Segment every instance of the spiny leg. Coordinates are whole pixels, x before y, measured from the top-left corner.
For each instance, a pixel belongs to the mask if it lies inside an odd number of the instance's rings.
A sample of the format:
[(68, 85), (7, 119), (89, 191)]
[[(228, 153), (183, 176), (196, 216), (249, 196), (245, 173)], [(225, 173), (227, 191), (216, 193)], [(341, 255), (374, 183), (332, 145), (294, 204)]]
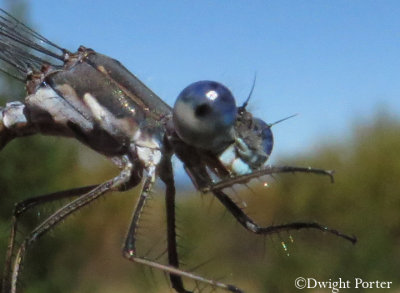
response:
[(16, 293), (18, 278), (20, 270), (26, 250), (31, 245), (40, 237), (55, 227), (59, 223), (76, 211), (92, 202), (111, 190), (117, 190), (126, 183), (129, 182), (132, 174), (133, 165), (127, 157), (123, 157), (125, 165), (123, 169), (118, 176), (114, 177), (114, 178), (99, 185), (87, 193), (81, 196), (58, 210), (39, 225), (24, 239), (16, 254), (11, 279), (11, 293)]
[(333, 171), (313, 168), (309, 167), (277, 166), (269, 166), (263, 169), (252, 173), (230, 178), (214, 184), (208, 184), (212, 181), (204, 168), (197, 169), (196, 172), (186, 167), (186, 169), (195, 185), (203, 192), (207, 192), (212, 191), (213, 193), (242, 226), (251, 231), (257, 234), (267, 234), (278, 233), (282, 231), (305, 229), (315, 229), (327, 232), (352, 242), (353, 244), (357, 242), (356, 238), (342, 233), (338, 231), (314, 222), (309, 223), (305, 222), (297, 222), (274, 226), (262, 227), (255, 223), (250, 217), (245, 214), (243, 210), (234, 203), (222, 190), (223, 189), (237, 183), (244, 183), (254, 178), (267, 175), (272, 175), (278, 173), (311, 173), (313, 174), (329, 176), (333, 183)]
[[(169, 265), (178, 268), (179, 266), (179, 258), (177, 250), (175, 218), (175, 193), (176, 193), (171, 162), (170, 157), (165, 157), (161, 165), (160, 173), (160, 177), (164, 182), (166, 186), (166, 204), (167, 226), (167, 239), (168, 257)], [(187, 293), (191, 293), (188, 291), (184, 288), (182, 278), (178, 275), (170, 274), (169, 277), (173, 288), (178, 292)]]
[(261, 234), (265, 235), (274, 233), (278, 233), (282, 231), (296, 230), (303, 229), (315, 229), (330, 233), (334, 235), (342, 238), (351, 242), (355, 244), (357, 241), (356, 237), (347, 235), (340, 232), (334, 229), (329, 228), (315, 222), (295, 222), (287, 224), (277, 225), (273, 225), (265, 227), (262, 227), (255, 223), (249, 216), (244, 213), (242, 209), (235, 204), (223, 191), (219, 190), (214, 190), (213, 193), (228, 210), (237, 220), (240, 224), (248, 230), (257, 234)]
[[(129, 260), (138, 263), (146, 265), (153, 268), (159, 269), (166, 272), (166, 273), (182, 277), (186, 277), (206, 284), (233, 292), (243, 292), (234, 286), (204, 278), (195, 274), (184, 271), (172, 265), (164, 265), (137, 255), (135, 243), (136, 242), (135, 235), (137, 229), (140, 216), (154, 182), (155, 178), (155, 168), (150, 167), (142, 189), (142, 191), (136, 205), (128, 232), (123, 250), (123, 256)], [(182, 286), (182, 290), (177, 292), (188, 292)], [(170, 189), (169, 197), (172, 194)]]
[(16, 204), (13, 212), (11, 228), (5, 262), (3, 279), (2, 288), (2, 292), (10, 292), (9, 284), (10, 286), (11, 263), (15, 245), (15, 240), (18, 224), (18, 220), (25, 212), (34, 207), (45, 203), (66, 198), (72, 197), (76, 197), (85, 194), (99, 185), (92, 185), (83, 187), (66, 190), (49, 194), (33, 197), (20, 202)]
[(333, 175), (334, 171), (314, 168), (308, 167), (282, 166), (268, 166), (263, 169), (247, 174), (241, 175), (218, 182), (201, 188), (201, 192), (207, 192), (215, 190), (221, 190), (227, 187), (229, 187), (235, 184), (241, 183), (245, 183), (251, 180), (251, 179), (258, 178), (262, 176), (271, 175), (281, 173), (307, 173), (311, 174), (322, 175), (330, 177), (332, 183), (334, 179)]

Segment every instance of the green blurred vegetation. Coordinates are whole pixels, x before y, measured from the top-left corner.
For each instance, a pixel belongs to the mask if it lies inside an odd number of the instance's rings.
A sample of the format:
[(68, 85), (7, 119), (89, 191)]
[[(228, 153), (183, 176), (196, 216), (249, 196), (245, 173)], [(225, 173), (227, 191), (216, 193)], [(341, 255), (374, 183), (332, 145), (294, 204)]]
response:
[[(269, 187), (264, 187), (263, 180), (255, 180), (249, 187), (237, 186), (227, 191), (236, 202), (247, 202), (246, 212), (265, 225), (286, 223), (294, 221), (315, 221), (357, 237), (359, 242), (354, 245), (330, 234), (308, 230), (294, 231), (266, 237), (254, 235), (244, 230), (221, 206), (211, 195), (201, 196), (191, 188), (181, 191), (177, 199), (177, 223), (181, 258), (185, 268), (193, 268), (202, 263), (207, 262), (195, 270), (199, 274), (237, 285), (249, 292), (296, 292), (293, 281), (298, 277), (311, 277), (320, 281), (351, 280), (358, 276), (367, 281), (393, 281), (392, 288), (384, 292), (400, 292), (400, 134), (400, 120), (384, 110), (367, 120), (362, 120), (354, 125), (350, 134), (341, 141), (326, 141), (317, 149), (309, 153), (279, 160), (283, 164), (310, 166), (334, 169), (336, 182), (332, 185), (327, 178), (302, 174), (279, 176), (268, 179)], [(139, 189), (120, 194), (115, 193), (84, 209), (37, 242), (28, 252), (21, 284), (25, 292), (172, 292), (163, 274), (123, 260), (121, 249)], [(103, 158), (90, 152), (71, 140), (48, 137), (31, 137), (12, 141), (0, 154), (0, 268), (3, 264), (14, 203), (32, 196), (103, 181), (115, 175), (117, 171)], [(142, 217), (138, 236), (140, 252), (153, 258), (159, 257), (165, 263), (165, 220), (163, 190), (161, 184), (156, 189)], [(48, 204), (27, 214), (22, 220), (21, 237), (34, 226), (66, 201)], [(20, 84), (2, 95), (2, 106), (11, 91), (23, 97)], [(360, 289), (342, 289), (341, 292), (364, 292)], [(329, 288), (321, 290), (313, 289), (304, 292), (330, 292)], [(382, 292), (383, 289), (364, 289), (365, 292)], [(11, 85), (11, 80), (4, 80), (4, 84)]]

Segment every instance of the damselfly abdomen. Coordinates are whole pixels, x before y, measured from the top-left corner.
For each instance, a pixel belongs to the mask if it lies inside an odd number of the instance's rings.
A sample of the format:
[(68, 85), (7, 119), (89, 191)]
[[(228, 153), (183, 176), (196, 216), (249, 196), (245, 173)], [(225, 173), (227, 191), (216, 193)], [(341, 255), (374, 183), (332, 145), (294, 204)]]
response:
[[(312, 228), (328, 232), (354, 242), (354, 238), (316, 223), (299, 222), (283, 225), (260, 227), (224, 192), (224, 188), (265, 175), (287, 172), (303, 172), (332, 176), (332, 172), (320, 169), (286, 166), (275, 167), (266, 164), (272, 150), (273, 139), (270, 125), (253, 116), (246, 109), (247, 101), (238, 108), (230, 90), (219, 83), (211, 81), (202, 81), (191, 84), (181, 92), (173, 108), (169, 106), (117, 61), (82, 46), (74, 53), (60, 47), (28, 28), (2, 9), (0, 15), (0, 56), (3, 71), (26, 83), (27, 95), (23, 101), (11, 102), (0, 108), (0, 148), (15, 138), (36, 134), (42, 134), (75, 138), (95, 151), (111, 159), (120, 169), (120, 173), (115, 177), (101, 184), (73, 189), (29, 199), (17, 204), (14, 214), (2, 285), (3, 292), (16, 292), (21, 268), (26, 252), (30, 245), (76, 211), (112, 191), (124, 191), (143, 183), (123, 249), (124, 256), (129, 260), (162, 270), (169, 274), (172, 287), (178, 292), (190, 292), (184, 287), (183, 277), (233, 292), (242, 292), (237, 287), (202, 277), (179, 268), (175, 226), (175, 188), (171, 158), (174, 154), (181, 160), (195, 187), (202, 192), (211, 192), (237, 220), (243, 227), (257, 234), (269, 234), (292, 229)], [(157, 176), (166, 184), (166, 193), (168, 265), (139, 256), (136, 250), (135, 235), (139, 217)], [(58, 210), (33, 229), (20, 245), (15, 243), (15, 235), (19, 216), (35, 205), (62, 198), (71, 198), (70, 202)]]

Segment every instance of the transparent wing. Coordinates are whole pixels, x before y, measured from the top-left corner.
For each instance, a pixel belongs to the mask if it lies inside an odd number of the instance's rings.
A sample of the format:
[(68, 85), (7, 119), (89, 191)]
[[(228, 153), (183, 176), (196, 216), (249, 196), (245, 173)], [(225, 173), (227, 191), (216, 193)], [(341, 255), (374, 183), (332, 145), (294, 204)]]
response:
[(57, 67), (61, 67), (68, 51), (58, 46), (31, 29), (2, 9), (0, 9), (0, 70), (20, 80), (24, 81), (29, 73), (39, 71), (43, 64), (48, 64)]

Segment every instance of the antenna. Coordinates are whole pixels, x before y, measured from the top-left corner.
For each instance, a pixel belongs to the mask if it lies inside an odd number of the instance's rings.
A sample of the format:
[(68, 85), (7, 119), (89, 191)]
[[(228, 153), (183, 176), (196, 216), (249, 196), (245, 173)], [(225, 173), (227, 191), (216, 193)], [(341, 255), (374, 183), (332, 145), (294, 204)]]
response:
[(295, 114), (294, 114), (279, 120), (274, 122), (274, 123), (269, 124), (269, 127), (271, 127), (277, 124), (289, 119), (294, 117), (298, 115), (298, 113), (297, 113)]
[(255, 88), (256, 78), (257, 73), (255, 73), (252, 86), (249, 94), (247, 98), (241, 107), (239, 107), (239, 111), (244, 111), (248, 104), (249, 100), (252, 95), (254, 88)]

